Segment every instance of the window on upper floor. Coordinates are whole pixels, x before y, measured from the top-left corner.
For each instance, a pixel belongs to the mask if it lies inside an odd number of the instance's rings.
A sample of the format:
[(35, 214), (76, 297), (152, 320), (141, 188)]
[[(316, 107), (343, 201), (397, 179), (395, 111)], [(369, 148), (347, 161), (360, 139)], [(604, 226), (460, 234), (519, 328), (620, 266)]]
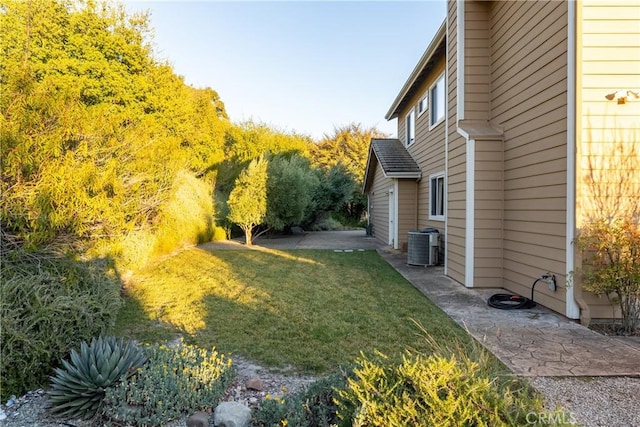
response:
[(405, 122), (405, 145), (408, 146), (412, 144), (415, 140), (415, 109), (412, 109), (406, 117)]
[(430, 128), (434, 127), (444, 119), (445, 111), (445, 82), (444, 75), (443, 73), (429, 89), (430, 101)]
[(428, 101), (429, 97), (428, 96), (428, 92), (423, 95), (418, 104), (418, 116), (421, 116), (428, 108)]
[(441, 173), (430, 175), (430, 186), (429, 209), (429, 219), (433, 220), (444, 221), (445, 209), (445, 176), (443, 171)]

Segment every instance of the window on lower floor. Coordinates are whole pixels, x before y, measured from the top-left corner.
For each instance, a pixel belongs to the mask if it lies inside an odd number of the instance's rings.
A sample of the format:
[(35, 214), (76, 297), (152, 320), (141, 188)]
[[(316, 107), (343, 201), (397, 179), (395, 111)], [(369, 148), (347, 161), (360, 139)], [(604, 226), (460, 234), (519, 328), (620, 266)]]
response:
[(430, 176), (429, 219), (444, 221), (445, 209), (445, 178), (444, 173), (438, 173)]

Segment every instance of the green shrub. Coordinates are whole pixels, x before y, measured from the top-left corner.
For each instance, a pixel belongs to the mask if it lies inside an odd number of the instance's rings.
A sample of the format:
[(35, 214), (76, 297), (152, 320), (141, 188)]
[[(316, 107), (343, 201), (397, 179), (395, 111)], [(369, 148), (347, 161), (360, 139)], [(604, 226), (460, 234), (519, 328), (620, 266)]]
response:
[(305, 427), (328, 427), (335, 424), (337, 420), (336, 413), (336, 405), (334, 401), (336, 390), (344, 388), (345, 384), (345, 376), (341, 374), (333, 374), (317, 381), (300, 391), (284, 398), (278, 397), (272, 398), (268, 396), (261, 404), (259, 409), (253, 415), (254, 425), (262, 427), (288, 426)]
[(122, 378), (129, 375), (144, 364), (147, 359), (141, 350), (131, 341), (125, 342), (122, 338), (118, 340), (114, 337), (93, 339), (89, 345), (83, 340), (79, 353), (72, 349), (70, 357), (71, 362), (62, 361), (64, 369), (55, 368), (55, 376), (51, 378), (52, 389), (49, 393), (49, 400), (54, 414), (68, 417), (79, 416), (87, 419), (95, 416), (104, 397), (106, 388), (110, 387)]
[(324, 217), (313, 223), (308, 227), (310, 231), (336, 231), (348, 229), (339, 222), (339, 221), (335, 219), (332, 216), (328, 215)]
[(227, 237), (227, 232), (224, 228), (219, 226), (215, 226), (213, 232), (213, 241), (222, 241), (227, 240), (228, 236)]
[(457, 356), (425, 355), (406, 353), (401, 363), (390, 363), (384, 355), (379, 354), (371, 360), (363, 356), (358, 359), (353, 378), (348, 379), (346, 388), (339, 391), (336, 399), (341, 426), (503, 426), (528, 425), (527, 414), (533, 412), (537, 414), (544, 412), (541, 401), (528, 393), (527, 389), (511, 388), (500, 383), (498, 378), (488, 376), (482, 366), (463, 353)]
[(117, 423), (136, 426), (161, 425), (188, 412), (210, 408), (215, 408), (235, 376), (231, 359), (212, 350), (201, 349), (181, 342), (175, 348), (159, 345), (147, 346), (145, 351), (150, 361), (129, 378), (106, 390), (103, 411), (105, 417)]
[(581, 272), (581, 276), (584, 288), (598, 295), (605, 295), (619, 310), (622, 322), (622, 332), (630, 334), (640, 331), (640, 225), (629, 218), (610, 221), (601, 220), (585, 225), (582, 229), (578, 239), (581, 249), (585, 252), (584, 267)]
[(89, 262), (77, 262), (45, 253), (29, 254), (15, 248), (6, 251), (3, 243), (1, 277), (1, 311), (0, 320), (1, 340), (0, 377), (2, 400), (13, 394), (18, 395), (26, 391), (45, 386), (53, 369), (71, 348), (78, 346), (81, 341), (90, 339), (104, 332), (114, 321), (122, 302), (120, 296), (120, 283), (111, 262), (107, 260), (96, 260)]

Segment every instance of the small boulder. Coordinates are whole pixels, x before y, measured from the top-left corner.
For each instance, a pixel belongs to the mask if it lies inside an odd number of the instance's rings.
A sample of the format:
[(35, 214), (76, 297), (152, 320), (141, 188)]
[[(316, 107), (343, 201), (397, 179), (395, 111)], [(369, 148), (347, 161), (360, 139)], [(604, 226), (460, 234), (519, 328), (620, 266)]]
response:
[(214, 426), (219, 427), (248, 427), (251, 417), (251, 410), (246, 406), (237, 402), (221, 402), (216, 408), (214, 414)]
[(188, 427), (209, 427), (210, 424), (209, 421), (210, 416), (207, 413), (199, 411), (200, 412), (196, 412), (188, 418), (186, 423)]
[(246, 381), (245, 386), (248, 390), (262, 391), (263, 387), (263, 383), (261, 379), (257, 377), (252, 377)]

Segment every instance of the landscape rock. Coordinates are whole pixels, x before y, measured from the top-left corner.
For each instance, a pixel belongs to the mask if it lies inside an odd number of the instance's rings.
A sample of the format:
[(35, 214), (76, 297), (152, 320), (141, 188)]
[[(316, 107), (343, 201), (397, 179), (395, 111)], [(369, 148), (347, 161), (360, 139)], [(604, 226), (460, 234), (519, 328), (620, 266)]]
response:
[(209, 427), (210, 424), (209, 421), (210, 416), (207, 413), (199, 411), (190, 416), (186, 421), (187, 427)]
[(214, 414), (214, 426), (219, 427), (248, 427), (251, 417), (251, 410), (243, 404), (236, 402), (221, 402), (216, 408)]
[(263, 387), (263, 383), (261, 379), (257, 377), (252, 377), (246, 381), (245, 386), (248, 390), (262, 391)]

